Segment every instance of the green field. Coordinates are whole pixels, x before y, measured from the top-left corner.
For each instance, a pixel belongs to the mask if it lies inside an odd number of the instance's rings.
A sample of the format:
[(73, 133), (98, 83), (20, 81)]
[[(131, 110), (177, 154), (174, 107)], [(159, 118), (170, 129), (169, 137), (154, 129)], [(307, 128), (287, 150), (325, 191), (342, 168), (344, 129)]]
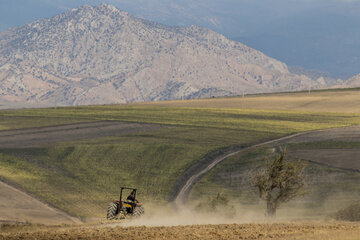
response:
[[(147, 201), (167, 201), (169, 193), (176, 179), (190, 166), (207, 154), (218, 149), (233, 145), (247, 146), (293, 133), (328, 128), (356, 125), (360, 124), (360, 114), (352, 113), (330, 113), (301, 111), (198, 107), (163, 107), (165, 106), (147, 105), (123, 105), (70, 107), (43, 109), (28, 109), (0, 111), (0, 129), (4, 130), (104, 120), (167, 124), (173, 127), (141, 133), (60, 143), (36, 148), (14, 149), (0, 149), (0, 178), (18, 186), (46, 202), (78, 217), (104, 216), (107, 203), (117, 197), (119, 186), (123, 185), (139, 187), (139, 199)], [(240, 199), (242, 204), (257, 200), (252, 189), (238, 188), (242, 183), (241, 178), (219, 178), (219, 174), (236, 171), (230, 174), (243, 174), (243, 170), (252, 167), (256, 167), (267, 149), (260, 149), (243, 156), (236, 156), (224, 162), (207, 175), (194, 188), (205, 196), (220, 191), (226, 187), (225, 191)], [(319, 185), (320, 189), (325, 189), (325, 185)], [(319, 171), (328, 171), (321, 167)], [(351, 181), (352, 177), (343, 181)], [(356, 181), (359, 177), (354, 175)]]
[(68, 212), (81, 217), (90, 216), (103, 216), (107, 203), (111, 200), (118, 197), (119, 186), (136, 186), (139, 190), (139, 198), (143, 200), (166, 200), (168, 193), (177, 177), (189, 166), (210, 151), (223, 147), (229, 144), (245, 144), (258, 141), (269, 136), (260, 132), (232, 131), (222, 129), (180, 127), (124, 136), (113, 137), (58, 144), (52, 147), (23, 149), (7, 149), (1, 150), (0, 175), (7, 180), (19, 184), (27, 191)]

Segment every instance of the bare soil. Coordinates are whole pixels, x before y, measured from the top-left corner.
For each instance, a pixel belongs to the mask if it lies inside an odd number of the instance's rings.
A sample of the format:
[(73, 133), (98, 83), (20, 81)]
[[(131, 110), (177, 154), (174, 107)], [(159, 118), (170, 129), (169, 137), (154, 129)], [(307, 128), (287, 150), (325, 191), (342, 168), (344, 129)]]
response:
[(4, 183), (0, 181), (0, 223), (3, 222), (30, 222), (35, 223), (48, 224), (79, 223), (80, 221), (59, 210), (52, 208), (29, 195)]
[(149, 131), (159, 129), (166, 126), (157, 124), (147, 124), (126, 122), (106, 121), (100, 121), (102, 122), (82, 123), (56, 126), (35, 128), (0, 131), (0, 148), (22, 148), (33, 147), (67, 141), (71, 141), (94, 138), (100, 137), (124, 135), (134, 133)]
[(174, 226), (172, 227), (147, 227), (143, 226), (133, 227), (113, 227), (85, 226), (63, 227), (26, 229), (13, 229), (9, 227), (4, 231), (0, 231), (0, 239), (35, 239), (39, 240), (44, 239), (130, 239), (134, 240), (153, 239), (244, 239), (277, 239), (281, 240), (294, 239), (313, 239), (317, 240), (340, 239), (345, 239), (352, 240), (359, 239), (360, 233), (360, 224), (356, 223), (337, 222), (332, 223), (308, 222), (306, 223), (289, 223), (237, 224), (207, 225)]

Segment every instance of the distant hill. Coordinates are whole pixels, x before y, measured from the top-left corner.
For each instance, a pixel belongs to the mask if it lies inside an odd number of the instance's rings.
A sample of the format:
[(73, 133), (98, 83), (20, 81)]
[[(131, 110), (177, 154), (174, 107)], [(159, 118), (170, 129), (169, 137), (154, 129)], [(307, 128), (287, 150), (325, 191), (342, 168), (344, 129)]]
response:
[(132, 102), (233, 95), (244, 92), (251, 93), (285, 91), (327, 87), (327, 83), (321, 79), (314, 80), (307, 76), (290, 73), (286, 64), (269, 57), (241, 43), (232, 41), (217, 33), (207, 29), (194, 26), (187, 28), (166, 26), (134, 17), (110, 5), (102, 4), (95, 7), (85, 5), (49, 19), (44, 19), (0, 33), (0, 101), (25, 104), (66, 105), (101, 104)]

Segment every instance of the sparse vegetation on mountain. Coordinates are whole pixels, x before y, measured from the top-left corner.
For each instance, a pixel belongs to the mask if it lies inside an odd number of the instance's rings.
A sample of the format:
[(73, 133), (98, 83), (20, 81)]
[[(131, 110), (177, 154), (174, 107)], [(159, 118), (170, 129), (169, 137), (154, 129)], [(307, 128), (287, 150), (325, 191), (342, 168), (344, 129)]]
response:
[(215, 96), (226, 96), (242, 93), (266, 92), (304, 89), (318, 87), (323, 85), (303, 75), (296, 75), (289, 72), (286, 65), (238, 42), (232, 41), (210, 30), (194, 26), (189, 28), (171, 27), (136, 18), (110, 5), (102, 4), (95, 7), (85, 5), (49, 19), (38, 20), (21, 27), (11, 29), (0, 34), (0, 100), (5, 104), (13, 102), (44, 104), (48, 106), (63, 105), (106, 104), (175, 99), (201, 98)]

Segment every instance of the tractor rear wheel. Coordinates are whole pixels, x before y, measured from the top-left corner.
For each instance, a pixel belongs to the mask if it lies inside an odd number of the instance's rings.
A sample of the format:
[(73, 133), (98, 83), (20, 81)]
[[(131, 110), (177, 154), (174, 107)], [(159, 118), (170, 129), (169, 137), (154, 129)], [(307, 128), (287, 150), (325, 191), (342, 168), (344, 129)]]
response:
[(117, 214), (118, 204), (113, 202), (109, 204), (107, 211), (107, 219), (111, 220), (115, 219)]
[(144, 215), (144, 208), (141, 206), (136, 206), (132, 215), (134, 217), (138, 217), (142, 215), (143, 213)]

